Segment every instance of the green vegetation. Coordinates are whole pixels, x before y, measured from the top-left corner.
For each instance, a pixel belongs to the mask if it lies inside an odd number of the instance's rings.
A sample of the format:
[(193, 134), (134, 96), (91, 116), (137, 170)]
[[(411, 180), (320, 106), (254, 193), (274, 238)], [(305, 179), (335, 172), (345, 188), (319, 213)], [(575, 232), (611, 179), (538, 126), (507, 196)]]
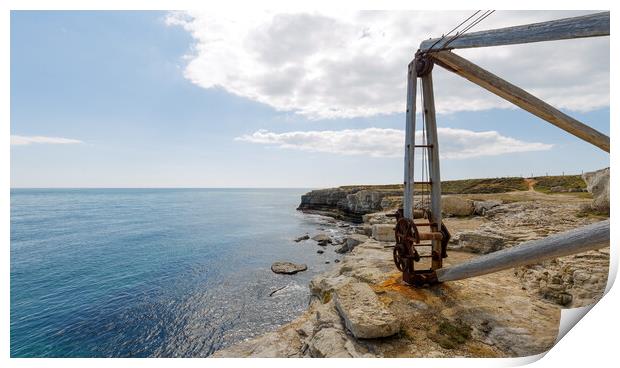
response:
[[(529, 188), (528, 182), (523, 178), (519, 177), (508, 177), (504, 178), (492, 178), (470, 179), (442, 181), (442, 194), (474, 194), (497, 193), (504, 193), (518, 191), (527, 191)], [(580, 175), (567, 175), (563, 176), (545, 176), (532, 178), (532, 180), (534, 190), (547, 194), (552, 193), (571, 193), (579, 197), (587, 198), (591, 198), (586, 189), (586, 184)], [(347, 190), (365, 190), (386, 191), (403, 190), (403, 184), (388, 184), (386, 185), (358, 185), (342, 186), (341, 188)], [(416, 191), (422, 191), (426, 189), (426, 185), (422, 184), (416, 184)]]
[(576, 213), (576, 217), (585, 218), (592, 218), (601, 220), (604, 219), (609, 218), (609, 213), (601, 211), (599, 211), (589, 206), (584, 206)]
[(528, 190), (528, 186), (524, 179), (519, 177), (509, 177), (507, 178), (470, 179), (448, 181), (442, 182), (442, 193), (447, 194), (469, 194), (492, 193), (501, 193), (515, 191), (521, 191)]
[[(513, 177), (509, 178), (497, 178), (469, 179), (445, 181), (442, 182), (442, 192), (446, 194), (469, 194), (492, 193), (499, 193), (528, 190), (528, 186), (525, 182), (523, 178)], [(367, 189), (374, 190), (403, 190), (403, 184), (389, 184), (387, 185), (359, 185), (343, 186), (339, 188), (347, 190), (354, 189), (363, 190)], [(421, 184), (416, 184), (416, 190), (424, 190), (427, 185)]]
[(545, 193), (572, 192), (586, 192), (587, 187), (585, 182), (580, 175), (568, 175), (564, 176), (545, 176), (532, 178), (535, 180), (534, 189), (537, 191)]
[(447, 320), (443, 320), (435, 330), (427, 335), (430, 339), (438, 344), (443, 348), (448, 349), (453, 349), (464, 343), (471, 338), (472, 328), (468, 325), (460, 320), (458, 320), (451, 322)]

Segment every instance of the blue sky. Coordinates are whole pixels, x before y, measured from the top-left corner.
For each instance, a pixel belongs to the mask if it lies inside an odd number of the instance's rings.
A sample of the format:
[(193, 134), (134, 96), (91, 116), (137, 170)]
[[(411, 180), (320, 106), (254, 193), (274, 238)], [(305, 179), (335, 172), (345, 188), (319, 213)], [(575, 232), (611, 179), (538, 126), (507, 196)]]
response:
[[(256, 39), (227, 42), (243, 32), (229, 27), (216, 36), (227, 45), (213, 44), (209, 18), (194, 14), (173, 15), (163, 12), (13, 12), (11, 16), (11, 135), (11, 187), (322, 187), (340, 185), (402, 182), (402, 148), (389, 149), (404, 125), (404, 95), (395, 81), (404, 83), (406, 63), (381, 52), (386, 61), (378, 65), (369, 63), (346, 79), (326, 77), (347, 75), (346, 63), (328, 65), (320, 60), (346, 60), (346, 47), (325, 45), (325, 35), (301, 42), (282, 40), (282, 33), (270, 32), (304, 24), (312, 27), (330, 17), (285, 18), (271, 16), (254, 20), (256, 27), (266, 31)], [(608, 154), (523, 111), (508, 108), (497, 98), (471, 86), (437, 67), (435, 85), (439, 109), (438, 122), (440, 129), (440, 141), (447, 155), (441, 162), (443, 179), (459, 178), (578, 173), (609, 166)], [(608, 64), (596, 84), (571, 85), (570, 72), (583, 79), (583, 70), (561, 70), (560, 77), (547, 81), (537, 79), (538, 72), (529, 78), (482, 54), (464, 54), (509, 80), (531, 84), (534, 90), (566, 98), (551, 101), (576, 118), (609, 135), (608, 54), (596, 54)], [(495, 150), (485, 154), (465, 153), (463, 145), (455, 145), (455, 135), (464, 134), (473, 147), (483, 138), (479, 132), (497, 132), (489, 138)], [(315, 69), (324, 73), (322, 79), (329, 88), (312, 88), (296, 79), (295, 75), (310, 75)], [(555, 14), (529, 14), (500, 15), (496, 22), (520, 19), (555, 19)], [(391, 17), (372, 14), (354, 18), (365, 24), (382, 25), (366, 18), (371, 16), (384, 22)], [(452, 111), (440, 103), (448, 100), (464, 109)], [(443, 28), (448, 28), (460, 14), (448, 14)], [(377, 147), (356, 149), (377, 136)], [(607, 39), (586, 43), (599, 50)], [(344, 100), (345, 91), (351, 91), (355, 99)], [(365, 46), (364, 56), (377, 59)], [(381, 50), (381, 39), (371, 40)], [(347, 16), (346, 25), (356, 24)], [(360, 51), (352, 45), (351, 55)], [(462, 95), (452, 91), (473, 91)], [(413, 40), (428, 38), (425, 33)], [(319, 60), (315, 65), (304, 60)]]

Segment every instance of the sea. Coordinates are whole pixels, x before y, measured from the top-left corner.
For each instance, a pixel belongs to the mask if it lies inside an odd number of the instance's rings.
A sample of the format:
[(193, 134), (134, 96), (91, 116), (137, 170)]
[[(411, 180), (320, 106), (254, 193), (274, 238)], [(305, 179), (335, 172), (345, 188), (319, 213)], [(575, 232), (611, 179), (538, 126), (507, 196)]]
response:
[[(316, 253), (320, 247), (312, 240), (294, 242), (299, 235), (323, 232), (337, 234), (341, 225), (324, 217), (296, 212), (301, 196), (308, 189), (11, 189), (10, 226), (10, 357), (205, 357), (222, 348), (272, 330), (294, 319), (306, 309), (310, 298), (308, 284), (312, 277), (329, 269), (340, 255), (334, 252), (335, 246), (326, 247), (323, 254)], [(294, 275), (273, 274), (270, 269), (272, 262), (281, 260), (308, 264), (308, 270)]]

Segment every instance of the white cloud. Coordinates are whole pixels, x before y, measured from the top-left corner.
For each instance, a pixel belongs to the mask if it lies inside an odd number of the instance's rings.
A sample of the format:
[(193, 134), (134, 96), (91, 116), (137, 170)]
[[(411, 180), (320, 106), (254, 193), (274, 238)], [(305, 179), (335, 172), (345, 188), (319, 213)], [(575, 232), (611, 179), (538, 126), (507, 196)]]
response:
[[(312, 152), (332, 153), (346, 155), (364, 155), (374, 157), (402, 157), (404, 152), (404, 131), (395, 129), (368, 128), (364, 129), (352, 129), (336, 131), (300, 131), (277, 133), (261, 130), (235, 138), (234, 140), (275, 146), (287, 149), (295, 149)], [(448, 159), (461, 159), (484, 156), (492, 156), (509, 153), (550, 150), (551, 144), (532, 142), (526, 142), (502, 135), (495, 131), (477, 132), (462, 129), (444, 128), (437, 128), (440, 142), (440, 157)], [(416, 142), (420, 142), (422, 138), (422, 131), (416, 131)]]
[(78, 144), (83, 142), (79, 140), (66, 138), (57, 137), (35, 136), (27, 136), (11, 135), (11, 146), (17, 146), (35, 144)]
[[(363, 11), (338, 13), (206, 12), (170, 13), (166, 23), (184, 27), (196, 41), (193, 49), (186, 57), (185, 78), (204, 88), (220, 87), (231, 93), (264, 103), (283, 111), (294, 111), (312, 118), (356, 117), (400, 112), (404, 110), (406, 68), (420, 42), (428, 37), (440, 35), (468, 16), (470, 12)], [(568, 110), (587, 111), (609, 105), (609, 37), (457, 51), (462, 55), (557, 106)], [(507, 102), (438, 67), (435, 80), (437, 110), (441, 113), (511, 107)], [(579, 15), (585, 12), (549, 11), (498, 11), (473, 30), (480, 30)]]

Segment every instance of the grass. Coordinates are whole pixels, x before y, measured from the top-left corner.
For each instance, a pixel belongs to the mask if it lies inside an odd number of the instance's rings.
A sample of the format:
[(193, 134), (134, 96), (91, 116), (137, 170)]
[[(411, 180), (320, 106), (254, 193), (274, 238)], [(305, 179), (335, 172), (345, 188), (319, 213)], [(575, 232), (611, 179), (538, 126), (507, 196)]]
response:
[(554, 193), (551, 188), (557, 188), (563, 191), (568, 191), (572, 190), (578, 193), (585, 193), (587, 187), (585, 182), (580, 175), (567, 175), (563, 176), (545, 176), (532, 178), (536, 181), (536, 183), (533, 188), (537, 191), (549, 194), (549, 193)]
[[(470, 179), (442, 181), (442, 193), (449, 194), (469, 194), (492, 193), (503, 193), (507, 192), (528, 190), (528, 187), (522, 178), (515, 177), (513, 178), (496, 178)], [(378, 190), (403, 190), (403, 184), (390, 184), (386, 185), (353, 185), (339, 187), (346, 190), (354, 189), (363, 190), (367, 189)], [(426, 186), (422, 184), (417, 184), (415, 190), (424, 190)]]
[(443, 348), (448, 349), (454, 349), (463, 344), (471, 338), (472, 327), (459, 320), (452, 322), (444, 319), (435, 330), (427, 335), (430, 339), (438, 344)]
[[(529, 190), (528, 184), (522, 177), (507, 177), (503, 178), (485, 178), (442, 181), (442, 194), (488, 194), (503, 193)], [(534, 190), (547, 194), (555, 194), (552, 188), (559, 189), (557, 193), (568, 193), (580, 198), (591, 198), (591, 196), (586, 190), (586, 184), (580, 175), (565, 175), (561, 176), (550, 176), (534, 177), (535, 182), (534, 186)], [(339, 187), (346, 190), (367, 190), (384, 191), (403, 190), (403, 184), (389, 184), (385, 185), (352, 185)], [(427, 186), (423, 184), (416, 184), (416, 191), (421, 191), (425, 190)]]
[(448, 181), (442, 182), (442, 193), (447, 194), (471, 194), (494, 193), (502, 193), (516, 191), (524, 191), (529, 189), (523, 178), (517, 177), (509, 177), (507, 178), (470, 179)]

